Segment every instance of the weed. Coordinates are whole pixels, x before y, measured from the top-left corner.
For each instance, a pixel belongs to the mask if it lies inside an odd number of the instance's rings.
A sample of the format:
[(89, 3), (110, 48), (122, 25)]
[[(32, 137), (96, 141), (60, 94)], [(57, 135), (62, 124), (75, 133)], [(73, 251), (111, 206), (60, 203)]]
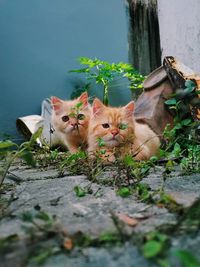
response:
[(13, 246), (13, 242), (15, 245), (19, 240), (19, 236), (17, 234), (13, 234), (11, 235), (10, 235), (4, 238), (0, 238), (0, 254), (4, 254), (10, 251), (11, 247), (12, 244)]
[[(171, 129), (168, 124), (163, 134), (166, 141), (166, 145), (165, 150), (160, 151), (163, 156), (173, 161), (173, 164), (180, 163), (183, 173), (199, 172), (200, 168), (199, 164), (200, 160), (200, 151), (199, 132), (200, 124), (198, 120), (196, 120), (193, 110), (197, 109), (199, 106), (199, 97), (198, 99), (199, 90), (196, 89), (196, 84), (192, 81), (189, 80), (185, 82), (185, 88), (180, 90), (170, 99), (165, 102), (174, 113), (174, 127)], [(190, 115), (193, 114), (193, 117)]]
[[(1, 186), (12, 163), (18, 158), (20, 158), (24, 160), (29, 165), (34, 166), (37, 164), (36, 163), (33, 156), (33, 152), (35, 148), (36, 144), (36, 142), (41, 135), (42, 131), (42, 128), (39, 128), (37, 132), (33, 134), (30, 140), (19, 145), (10, 141), (1, 141), (0, 144), (0, 154), (1, 156), (4, 160), (4, 164), (0, 168), (0, 186)], [(17, 149), (10, 150), (10, 148), (14, 148), (12, 147), (16, 147)]]
[(150, 259), (156, 258), (156, 260), (161, 259), (164, 257), (170, 242), (169, 238), (168, 236), (157, 231), (155, 231), (148, 233), (145, 237), (145, 242), (143, 246), (142, 247), (142, 252), (145, 258)]
[(122, 187), (118, 189), (117, 194), (122, 197), (124, 198), (130, 196), (132, 194), (130, 189), (127, 187)]
[(84, 197), (87, 193), (87, 191), (80, 186), (76, 186), (75, 185), (74, 190), (76, 194), (76, 196), (80, 197)]
[[(73, 70), (70, 72), (83, 73), (86, 75), (87, 80), (92, 81), (92, 80), (96, 82), (97, 84), (101, 84), (103, 87), (103, 102), (106, 106), (107, 105), (109, 104), (108, 93), (111, 86), (111, 82), (117, 79), (128, 78), (130, 82), (130, 86), (131, 90), (137, 90), (142, 88), (142, 82), (144, 81), (144, 77), (140, 74), (130, 65), (122, 62), (118, 63), (113, 63), (111, 64), (105, 61), (102, 61), (96, 58), (95, 59), (91, 59), (86, 57), (80, 57), (79, 60), (80, 64), (84, 65), (85, 67), (81, 69)], [(88, 83), (87, 86), (89, 86)]]
[(193, 255), (192, 254), (192, 253), (186, 250), (176, 250), (173, 252), (174, 256), (178, 257), (180, 261), (183, 265), (183, 267), (199, 267), (200, 265), (200, 261)]

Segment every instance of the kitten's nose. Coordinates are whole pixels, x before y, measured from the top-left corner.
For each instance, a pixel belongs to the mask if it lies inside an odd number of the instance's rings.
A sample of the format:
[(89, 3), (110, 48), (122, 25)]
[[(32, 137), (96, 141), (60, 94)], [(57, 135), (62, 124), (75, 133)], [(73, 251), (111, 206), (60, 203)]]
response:
[(76, 123), (71, 123), (71, 126), (76, 127), (79, 125)]
[(111, 133), (114, 137), (115, 136), (119, 133), (119, 130), (117, 129), (113, 129), (112, 131), (111, 129)]

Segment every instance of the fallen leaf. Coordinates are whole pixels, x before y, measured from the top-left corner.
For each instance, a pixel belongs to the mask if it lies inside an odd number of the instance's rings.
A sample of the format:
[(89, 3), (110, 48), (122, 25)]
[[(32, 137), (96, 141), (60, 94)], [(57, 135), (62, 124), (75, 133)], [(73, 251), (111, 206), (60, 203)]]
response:
[(119, 213), (115, 215), (117, 216), (117, 217), (126, 224), (133, 227), (137, 225), (139, 221), (135, 218), (129, 216), (129, 215)]
[(165, 206), (165, 205), (161, 203), (157, 203), (157, 207), (160, 208), (164, 208)]
[(73, 242), (72, 239), (68, 238), (67, 237), (64, 241), (63, 246), (66, 250), (72, 250), (73, 246)]

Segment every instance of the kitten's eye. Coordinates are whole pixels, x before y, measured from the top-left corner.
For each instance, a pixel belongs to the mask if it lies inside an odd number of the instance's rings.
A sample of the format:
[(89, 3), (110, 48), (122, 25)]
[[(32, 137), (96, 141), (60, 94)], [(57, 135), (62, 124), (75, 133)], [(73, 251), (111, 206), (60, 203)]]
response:
[(108, 123), (105, 123), (101, 125), (103, 126), (101, 127), (105, 128), (109, 128), (110, 127)]
[(79, 120), (83, 120), (85, 117), (85, 115), (83, 114), (78, 114), (77, 119)]
[(124, 130), (128, 128), (128, 125), (124, 123), (120, 123), (118, 127), (120, 128), (118, 129)]
[(62, 117), (62, 121), (65, 122), (67, 122), (69, 120), (69, 116), (66, 115)]

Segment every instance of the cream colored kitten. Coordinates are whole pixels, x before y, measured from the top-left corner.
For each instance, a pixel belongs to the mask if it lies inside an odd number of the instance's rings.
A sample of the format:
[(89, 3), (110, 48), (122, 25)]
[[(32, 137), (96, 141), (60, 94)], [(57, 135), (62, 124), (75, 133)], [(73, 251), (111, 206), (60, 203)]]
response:
[(80, 97), (74, 100), (68, 101), (62, 100), (55, 96), (51, 97), (51, 101), (53, 109), (52, 118), (53, 127), (59, 135), (61, 139), (61, 141), (65, 146), (72, 153), (76, 153), (80, 147), (82, 148), (87, 146), (88, 125), (91, 111), (90, 103), (89, 105), (88, 100), (88, 95), (85, 91)]
[(100, 100), (96, 98), (93, 103), (92, 108), (92, 112), (89, 125), (88, 136), (88, 153), (93, 154), (103, 151), (108, 158), (109, 162), (114, 160), (113, 154), (116, 152), (122, 157), (128, 154), (132, 154), (136, 160), (148, 160), (151, 156), (155, 155), (160, 145), (160, 140), (152, 130), (145, 124), (141, 124), (136, 122), (133, 115), (134, 107), (134, 102), (132, 101), (125, 106), (117, 108), (113, 107), (108, 107), (104, 106)]

